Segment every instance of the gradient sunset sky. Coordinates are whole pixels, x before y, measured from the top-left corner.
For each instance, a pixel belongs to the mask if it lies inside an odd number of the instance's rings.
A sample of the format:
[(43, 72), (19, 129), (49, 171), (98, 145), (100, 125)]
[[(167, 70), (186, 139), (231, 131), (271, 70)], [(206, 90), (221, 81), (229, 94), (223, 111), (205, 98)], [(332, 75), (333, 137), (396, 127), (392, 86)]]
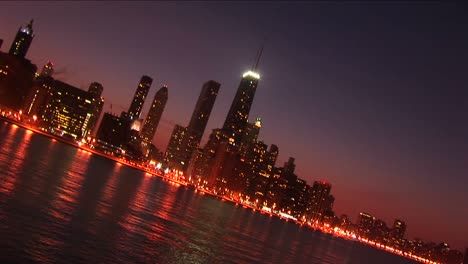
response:
[(264, 120), (259, 139), (268, 144), (278, 144), (280, 153), (279, 167), (291, 156), (296, 158), (298, 175), (312, 185), (314, 180), (327, 180), (333, 184), (332, 192), (336, 198), (335, 212), (348, 214), (355, 222), (359, 211), (367, 211), (391, 225), (396, 217), (406, 221), (408, 237), (437, 242), (445, 241), (458, 248), (468, 246), (468, 18), (468, 6), (454, 3), (366, 3), (214, 2), (2, 2), (0, 10), (0, 38), (4, 40), (1, 50), (7, 52), (19, 26), (34, 18), (35, 37), (27, 57), (40, 68), (50, 59), (55, 65), (56, 78), (86, 90), (94, 80), (104, 85), (105, 111), (117, 113), (127, 110), (141, 75), (153, 76), (154, 81), (144, 108), (148, 109), (154, 94), (164, 84), (169, 85), (169, 99), (155, 138), (155, 145), (164, 151), (175, 124), (187, 125), (203, 83), (211, 78), (222, 84), (205, 133), (205, 140), (213, 128), (221, 127), (243, 73), (251, 67), (255, 56), (264, 39), (266, 43), (259, 69), (261, 78), (249, 120), (259, 116)]

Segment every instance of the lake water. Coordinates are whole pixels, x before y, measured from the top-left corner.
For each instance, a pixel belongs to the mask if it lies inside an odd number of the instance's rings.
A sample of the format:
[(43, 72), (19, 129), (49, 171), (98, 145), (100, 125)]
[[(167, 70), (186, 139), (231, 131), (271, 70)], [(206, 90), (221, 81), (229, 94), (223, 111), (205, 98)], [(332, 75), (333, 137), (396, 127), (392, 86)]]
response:
[(380, 263), (403, 264), (416, 262), (350, 241), (334, 237), (232, 204), (207, 195), (203, 195), (183, 186), (178, 186), (96, 155), (88, 153), (68, 145), (0, 121), (0, 263), (252, 263)]

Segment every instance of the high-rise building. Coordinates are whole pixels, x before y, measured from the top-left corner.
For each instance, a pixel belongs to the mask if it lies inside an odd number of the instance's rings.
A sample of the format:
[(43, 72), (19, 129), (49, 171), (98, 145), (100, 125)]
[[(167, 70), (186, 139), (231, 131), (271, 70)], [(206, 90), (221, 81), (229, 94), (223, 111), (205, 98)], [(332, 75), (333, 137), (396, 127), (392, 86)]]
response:
[(202, 89), (196, 104), (189, 123), (186, 134), (182, 141), (180, 151), (168, 157), (170, 160), (166, 161), (174, 164), (178, 164), (178, 169), (186, 171), (187, 169), (194, 150), (198, 148), (202, 138), (219, 90), (220, 84), (212, 80), (210, 80), (203, 84)]
[(94, 83), (91, 83), (88, 89), (88, 93), (91, 95), (92, 99), (91, 114), (88, 125), (88, 135), (94, 133), (98, 120), (101, 115), (104, 103), (104, 99), (102, 97), (103, 87), (100, 83), (96, 82), (92, 82)]
[(234, 146), (239, 145), (247, 122), (254, 98), (256, 90), (260, 76), (256, 71), (263, 51), (263, 46), (259, 51), (256, 58), (255, 63), (251, 70), (247, 71), (243, 75), (235, 96), (223, 126), (223, 130), (227, 131), (228, 134), (232, 134), (234, 141)]
[(150, 76), (143, 75), (136, 90), (131, 104), (128, 111), (128, 118), (132, 120), (136, 120), (136, 119), (140, 118), (141, 113), (146, 97), (148, 93), (153, 80)]
[(143, 141), (147, 144), (151, 144), (155, 134), (162, 115), (166, 104), (168, 99), (168, 90), (167, 85), (162, 86), (155, 95), (155, 96), (150, 109), (146, 118), (140, 135)]
[(311, 194), (309, 210), (310, 217), (312, 221), (322, 221), (325, 211), (331, 211), (333, 206), (334, 199), (332, 195), (330, 194), (331, 190), (331, 184), (327, 182), (323, 181), (314, 181), (314, 183), (310, 190)]
[(185, 158), (186, 162), (191, 155), (194, 149), (198, 147), (202, 138), (211, 113), (213, 107), (220, 87), (220, 84), (212, 80), (210, 80), (204, 83), (190, 120), (189, 124), (187, 128), (187, 137)]
[(48, 61), (47, 64), (45, 64), (41, 71), (40, 76), (43, 76), (52, 77), (54, 70), (54, 64), (50, 61)]
[(223, 130), (227, 131), (233, 134), (234, 142), (236, 145), (240, 144), (244, 129), (245, 129), (250, 111), (253, 101), (260, 76), (259, 74), (253, 71), (248, 71), (244, 73), (235, 96), (223, 126)]
[(3, 39), (0, 39), (0, 50), (3, 44)]
[(180, 125), (175, 125), (168, 145), (164, 156), (164, 162), (167, 167), (176, 169), (180, 170), (183, 165), (186, 165), (184, 164), (180, 164), (181, 161), (175, 158), (176, 155), (181, 152), (183, 140), (187, 132), (187, 128)]
[(18, 31), (13, 42), (9, 51), (9, 54), (12, 55), (16, 56), (20, 58), (25, 58), (26, 54), (27, 53), (32, 41), (34, 37), (34, 32), (32, 27), (33, 23), (32, 19), (25, 27), (21, 26)]
[(361, 212), (358, 217), (358, 226), (359, 232), (361, 236), (368, 237), (373, 229), (375, 220), (375, 217), (374, 217), (370, 214), (369, 213)]
[(406, 229), (406, 224), (405, 222), (398, 219), (395, 219), (392, 230), (392, 234), (394, 238), (399, 239), (403, 239)]
[(212, 80), (210, 80), (204, 83), (191, 118), (187, 129), (190, 134), (193, 138), (191, 142), (196, 144), (197, 148), (202, 137), (209, 119), (210, 115), (216, 99), (220, 86), (220, 84)]

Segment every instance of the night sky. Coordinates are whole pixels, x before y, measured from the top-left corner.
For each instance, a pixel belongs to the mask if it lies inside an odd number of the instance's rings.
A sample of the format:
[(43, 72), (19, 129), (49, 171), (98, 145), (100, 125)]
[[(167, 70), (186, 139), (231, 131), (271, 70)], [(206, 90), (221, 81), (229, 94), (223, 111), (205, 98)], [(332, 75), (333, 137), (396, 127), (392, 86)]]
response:
[(164, 151), (174, 124), (187, 125), (203, 83), (211, 78), (222, 84), (205, 135), (205, 141), (212, 129), (221, 127), (240, 81), (242, 73), (251, 67), (258, 49), (265, 39), (265, 47), (259, 67), (261, 77), (249, 120), (259, 116), (264, 120), (259, 139), (268, 144), (278, 144), (280, 152), (278, 166), (282, 166), (289, 156), (296, 157), (298, 175), (312, 185), (314, 180), (327, 180), (333, 184), (332, 192), (336, 198), (335, 212), (348, 214), (354, 222), (359, 211), (366, 211), (392, 224), (396, 217), (408, 223), (408, 237), (438, 242), (445, 241), (457, 248), (468, 247), (468, 41), (468, 7), (452, 3), (354, 3), (207, 2), (203, 3), (181, 2), (174, 3), (154, 2), (104, 2), (0, 3), (0, 36), (4, 41), (1, 51), (7, 51), (18, 28), (34, 18), (35, 37), (27, 57), (40, 68), (49, 60), (55, 63), (56, 78), (86, 90), (93, 80), (104, 85), (105, 110), (119, 114), (129, 106), (140, 77), (145, 74), (153, 77), (154, 81), (144, 108), (148, 109), (155, 93), (164, 84), (169, 85), (169, 99), (155, 138), (155, 145)]

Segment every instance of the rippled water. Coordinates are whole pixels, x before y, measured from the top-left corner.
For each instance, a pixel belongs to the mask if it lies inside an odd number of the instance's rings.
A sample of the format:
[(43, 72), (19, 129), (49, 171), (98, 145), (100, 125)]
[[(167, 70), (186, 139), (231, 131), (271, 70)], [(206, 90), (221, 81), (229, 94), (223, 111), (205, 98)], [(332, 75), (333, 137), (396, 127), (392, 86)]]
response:
[(333, 237), (240, 207), (207, 195), (203, 195), (185, 187), (172, 184), (134, 169), (86, 152), (15, 126), (0, 122), (0, 263), (234, 263), (411, 263), (415, 262), (353, 242)]

